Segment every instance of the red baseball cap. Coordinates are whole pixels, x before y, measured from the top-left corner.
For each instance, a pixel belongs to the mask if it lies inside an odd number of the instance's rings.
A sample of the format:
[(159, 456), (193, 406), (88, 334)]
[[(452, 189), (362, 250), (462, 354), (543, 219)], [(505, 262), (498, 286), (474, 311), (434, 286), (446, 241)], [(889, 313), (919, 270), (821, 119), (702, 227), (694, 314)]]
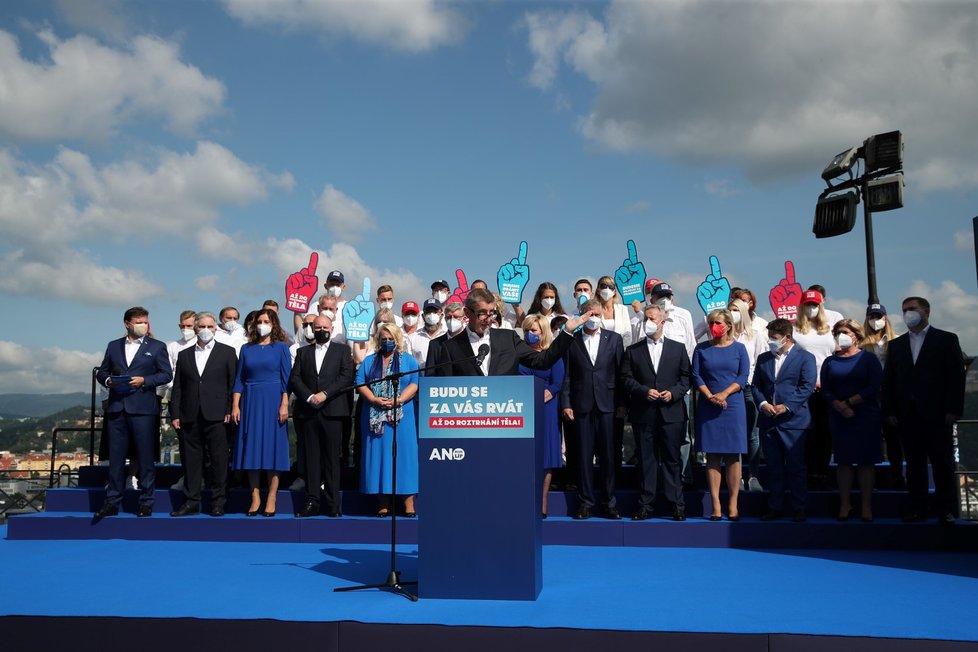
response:
[(420, 314), (420, 310), (418, 304), (412, 301), (406, 301), (402, 306), (402, 315), (408, 313)]
[(653, 286), (660, 284), (661, 280), (653, 277), (652, 278), (648, 278), (645, 284), (645, 292), (646, 294), (650, 292)]
[(802, 303), (809, 303), (820, 304), (824, 303), (824, 299), (822, 295), (819, 291), (815, 290), (808, 290), (804, 292), (802, 299)]

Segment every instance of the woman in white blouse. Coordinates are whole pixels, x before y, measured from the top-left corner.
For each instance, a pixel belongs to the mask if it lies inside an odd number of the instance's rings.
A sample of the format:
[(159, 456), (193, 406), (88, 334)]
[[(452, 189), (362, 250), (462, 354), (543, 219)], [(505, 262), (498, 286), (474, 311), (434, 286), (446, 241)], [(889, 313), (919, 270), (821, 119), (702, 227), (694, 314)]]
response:
[(766, 342), (767, 338), (760, 333), (752, 326), (749, 305), (741, 299), (732, 299), (728, 306), (732, 318), (734, 339), (744, 345), (747, 350), (750, 363), (748, 378), (748, 384), (743, 390), (746, 407), (748, 443), (747, 461), (741, 466), (746, 469), (743, 482), (746, 489), (750, 491), (761, 491), (762, 487), (758, 478), (760, 455), (759, 431), (756, 427), (757, 411), (751, 387), (754, 372), (758, 356), (768, 350)]

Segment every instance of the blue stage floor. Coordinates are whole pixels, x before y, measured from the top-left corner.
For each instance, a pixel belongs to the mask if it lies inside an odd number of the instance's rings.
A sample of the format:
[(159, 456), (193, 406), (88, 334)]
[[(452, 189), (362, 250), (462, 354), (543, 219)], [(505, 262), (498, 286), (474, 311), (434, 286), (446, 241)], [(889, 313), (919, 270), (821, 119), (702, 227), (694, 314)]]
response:
[[(544, 589), (537, 602), (423, 600), (413, 603), (393, 594), (374, 590), (336, 594), (333, 587), (385, 581), (390, 549), (375, 545), (125, 541), (7, 541), (5, 527), (0, 527), (0, 555), (5, 573), (0, 588), (0, 616), (83, 616), (224, 619), (263, 619), (316, 622), (332, 621), (679, 632), (774, 633), (978, 641), (978, 554), (883, 551), (808, 551), (550, 546), (544, 547)], [(404, 580), (416, 579), (417, 547), (405, 546), (399, 551), (398, 564)]]

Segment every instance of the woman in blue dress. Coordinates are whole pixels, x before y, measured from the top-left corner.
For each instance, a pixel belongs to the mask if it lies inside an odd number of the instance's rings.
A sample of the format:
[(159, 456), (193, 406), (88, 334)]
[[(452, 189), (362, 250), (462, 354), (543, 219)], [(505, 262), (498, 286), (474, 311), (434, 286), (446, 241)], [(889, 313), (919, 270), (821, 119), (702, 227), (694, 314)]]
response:
[(361, 384), (395, 373), (410, 371), (415, 372), (402, 377), (399, 383), (396, 415), (392, 409), (394, 404), (393, 385), (391, 381), (374, 382), (358, 389), (364, 404), (361, 417), (361, 431), (363, 435), (360, 489), (362, 493), (378, 495), (379, 510), (376, 516), (385, 518), (390, 512), (389, 495), (392, 491), (391, 463), (394, 440), (393, 423), (397, 423), (397, 436), (396, 493), (404, 497), (405, 516), (415, 517), (414, 495), (418, 489), (418, 444), (416, 410), (416, 396), (418, 388), (418, 365), (412, 355), (404, 353), (404, 342), (401, 330), (394, 323), (379, 323), (373, 337), (374, 353), (367, 356), (357, 370), (356, 383)]
[(268, 494), (262, 516), (275, 516), (279, 473), (290, 469), (290, 458), (287, 426), (288, 414), (288, 399), (287, 386), (291, 368), (291, 358), (285, 335), (273, 310), (260, 310), (249, 330), (249, 340), (240, 350), (236, 381), (233, 388), (231, 417), (237, 428), (233, 464), (234, 470), (246, 470), (251, 488), (251, 503), (245, 515), (254, 516), (260, 511), (260, 471), (265, 471), (268, 478)]
[(883, 370), (878, 358), (872, 352), (860, 350), (860, 345), (864, 340), (864, 332), (857, 321), (844, 319), (834, 324), (832, 331), (839, 349), (823, 362), (820, 379), (821, 391), (829, 407), (829, 426), (837, 469), (837, 479), (840, 495), (840, 506), (838, 520), (849, 520), (852, 511), (851, 492), (855, 466), (861, 495), (861, 520), (868, 522), (872, 520), (872, 496), (876, 464), (882, 460), (881, 449), (882, 416), (878, 396), (883, 378)]
[(734, 339), (731, 312), (724, 310), (712, 310), (706, 318), (712, 339), (695, 346), (692, 362), (692, 380), (698, 390), (695, 419), (696, 450), (706, 453), (708, 483), (712, 501), (710, 520), (719, 521), (722, 517), (719, 493), (721, 482), (721, 463), (726, 464), (726, 482), (729, 494), (728, 518), (733, 521), (739, 520), (738, 500), (741, 475), (740, 455), (747, 452), (746, 410), (743, 389), (747, 384), (750, 367), (749, 355), (744, 345)]
[[(552, 470), (562, 466), (560, 425), (558, 415), (558, 403), (556, 399), (564, 379), (564, 365), (562, 360), (558, 360), (549, 370), (535, 370), (519, 365), (520, 375), (534, 375), (544, 381), (543, 398), (543, 461), (544, 475), (542, 501), (542, 517), (547, 518), (547, 499), (552, 479)], [(522, 327), (527, 344), (539, 352), (549, 347), (552, 341), (551, 330), (542, 323), (543, 317), (532, 315), (523, 320)]]

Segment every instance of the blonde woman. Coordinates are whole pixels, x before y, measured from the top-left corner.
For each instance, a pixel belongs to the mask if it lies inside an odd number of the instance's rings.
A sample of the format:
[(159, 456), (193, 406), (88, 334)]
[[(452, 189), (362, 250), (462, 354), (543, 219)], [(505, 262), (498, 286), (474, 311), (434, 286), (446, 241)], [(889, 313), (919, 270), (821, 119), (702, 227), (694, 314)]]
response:
[[(865, 351), (873, 353), (878, 359), (881, 365), (885, 365), (888, 345), (896, 336), (894, 329), (887, 315), (886, 308), (881, 304), (875, 303), (867, 307), (863, 329), (865, 336), (862, 347)], [(904, 464), (904, 453), (899, 428), (888, 424), (884, 421), (882, 428), (882, 435), (885, 446), (885, 455), (890, 467), (889, 485), (891, 489), (906, 490), (903, 468)]]
[[(800, 348), (813, 354), (816, 362), (816, 377), (820, 378), (822, 363), (835, 352), (836, 344), (831, 331), (831, 325), (824, 309), (824, 298), (821, 292), (811, 289), (803, 293), (802, 300), (794, 330), (794, 342)], [(811, 424), (807, 432), (805, 446), (809, 489), (827, 489), (828, 468), (831, 457), (831, 443), (828, 421), (828, 408), (818, 384), (809, 401)]]
[(418, 374), (414, 373), (401, 377), (396, 398), (393, 381), (379, 379), (388, 375), (407, 371), (416, 372), (419, 367), (412, 355), (404, 353), (404, 339), (401, 331), (394, 323), (380, 322), (371, 342), (376, 352), (367, 356), (357, 370), (356, 384), (377, 381), (358, 389), (364, 405), (361, 416), (361, 432), (363, 436), (360, 487), (361, 493), (378, 495), (378, 517), (388, 516), (392, 508), (387, 498), (392, 491), (391, 465), (394, 440), (393, 424), (397, 424), (397, 444), (396, 485), (397, 494), (404, 497), (405, 516), (415, 517), (414, 495), (418, 489), (418, 444), (415, 399), (418, 388)]
[(721, 481), (720, 463), (726, 464), (726, 483), (729, 493), (728, 518), (733, 521), (739, 520), (738, 496), (741, 477), (740, 455), (747, 452), (746, 412), (743, 389), (747, 385), (750, 368), (750, 359), (745, 347), (734, 339), (732, 315), (728, 310), (712, 310), (706, 317), (711, 339), (697, 345), (692, 358), (692, 381), (698, 391), (695, 424), (697, 450), (706, 453), (708, 482), (712, 503), (711, 521), (719, 521), (722, 517), (719, 493)]
[[(553, 469), (561, 467), (562, 460), (561, 447), (561, 437), (557, 397), (564, 380), (564, 365), (562, 360), (558, 360), (549, 370), (535, 370), (520, 364), (519, 371), (521, 375), (534, 375), (544, 382), (543, 399), (544, 403), (543, 414), (543, 462), (544, 474), (542, 504), (542, 514), (545, 519), (547, 515), (547, 501)], [(538, 352), (549, 348), (552, 341), (551, 331), (540, 316), (532, 315), (523, 320), (522, 326), (524, 337), (528, 345)]]

